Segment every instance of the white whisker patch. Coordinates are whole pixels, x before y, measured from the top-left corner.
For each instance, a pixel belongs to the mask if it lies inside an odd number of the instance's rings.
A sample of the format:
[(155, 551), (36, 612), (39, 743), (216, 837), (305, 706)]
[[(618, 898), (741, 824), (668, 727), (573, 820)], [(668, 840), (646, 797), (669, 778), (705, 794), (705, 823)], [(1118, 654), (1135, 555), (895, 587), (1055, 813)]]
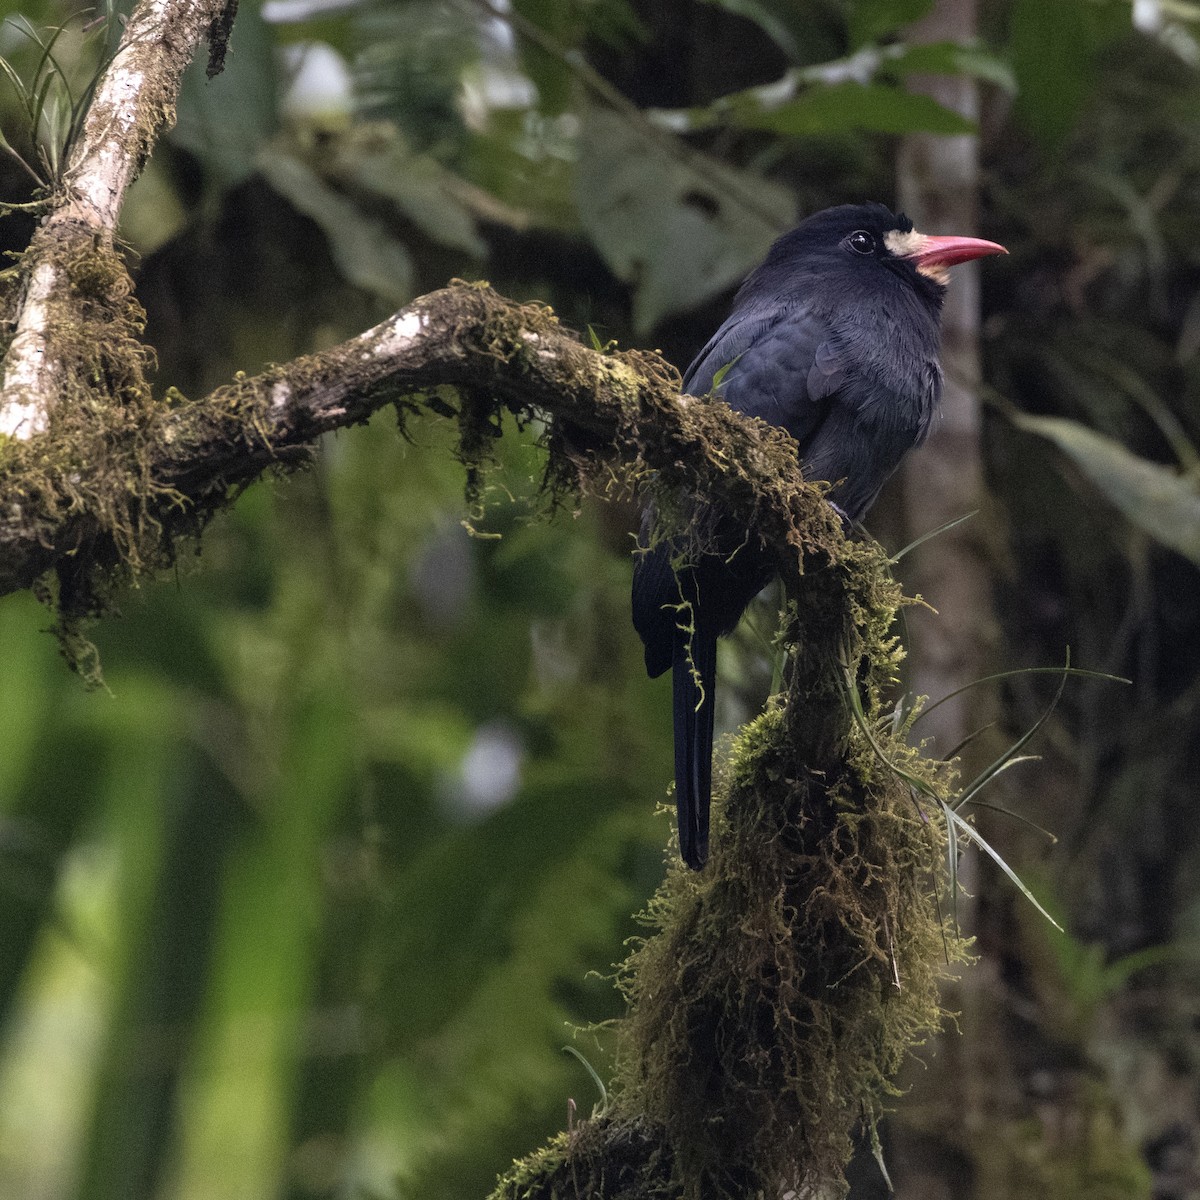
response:
[(897, 257), (907, 257), (919, 252), (923, 247), (927, 239), (924, 235), (915, 230), (904, 232), (897, 230), (891, 230), (884, 234), (884, 243), (890, 253)]

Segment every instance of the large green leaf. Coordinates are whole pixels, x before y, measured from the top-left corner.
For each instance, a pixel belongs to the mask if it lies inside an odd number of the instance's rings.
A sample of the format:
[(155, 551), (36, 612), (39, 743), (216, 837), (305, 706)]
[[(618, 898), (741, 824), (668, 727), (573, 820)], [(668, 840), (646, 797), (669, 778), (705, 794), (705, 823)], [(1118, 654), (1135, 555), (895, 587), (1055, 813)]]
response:
[(413, 297), (413, 266), (407, 249), (380, 220), (365, 213), (352, 201), (331, 188), (305, 164), (286, 153), (266, 149), (258, 157), (258, 167), (267, 181), (299, 211), (316, 222), (328, 239), (331, 252), (346, 280), (398, 306)]
[(970, 133), (975, 131), (975, 123), (924, 95), (907, 92), (900, 87), (879, 83), (844, 82), (832, 85), (811, 87), (792, 100), (774, 107), (765, 105), (753, 92), (730, 98), (724, 116), (733, 124), (796, 136), (830, 134), (860, 131), (891, 133), (928, 132), (946, 134)]
[(1018, 427), (1050, 440), (1071, 459), (1082, 472), (1128, 520), (1155, 540), (1200, 565), (1200, 494), (1194, 481), (1164, 466), (1141, 458), (1114, 441), (1076, 422), (1065, 419), (1018, 415), (1014, 418)]
[(669, 314), (693, 308), (741, 280), (794, 218), (794, 200), (785, 189), (749, 174), (737, 172), (700, 153), (688, 152), (686, 160), (672, 154), (663, 144), (612, 113), (596, 110), (589, 113), (580, 139), (581, 151), (577, 182), (579, 211), (584, 227), (615, 274), (634, 285), (634, 326), (643, 335)]

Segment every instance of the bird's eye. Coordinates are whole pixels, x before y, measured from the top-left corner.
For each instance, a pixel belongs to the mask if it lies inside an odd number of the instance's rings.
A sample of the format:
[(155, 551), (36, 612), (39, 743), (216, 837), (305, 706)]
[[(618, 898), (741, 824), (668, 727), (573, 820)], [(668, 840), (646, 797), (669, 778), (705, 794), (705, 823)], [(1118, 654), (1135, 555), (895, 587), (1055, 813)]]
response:
[(875, 249), (875, 240), (868, 231), (859, 230), (851, 233), (845, 242), (854, 252), (864, 255), (871, 255)]

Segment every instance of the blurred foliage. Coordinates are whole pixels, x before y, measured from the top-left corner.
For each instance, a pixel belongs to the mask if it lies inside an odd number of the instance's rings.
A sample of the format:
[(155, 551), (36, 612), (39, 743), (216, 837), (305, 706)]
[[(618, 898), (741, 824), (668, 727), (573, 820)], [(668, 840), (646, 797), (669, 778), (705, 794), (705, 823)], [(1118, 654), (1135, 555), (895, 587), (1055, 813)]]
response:
[[(409, 445), (385, 416), (327, 441), (311, 471), (254, 488), (206, 538), (199, 564), (127, 598), (124, 615), (96, 631), (110, 691), (85, 695), (59, 662), (42, 611), (25, 595), (0, 601), (0, 1194), (44, 1199), (486, 1195), (497, 1172), (594, 1100), (588, 1073), (559, 1048), (570, 1040), (605, 1074), (604, 1039), (571, 1031), (617, 1013), (607, 974), (658, 876), (668, 821), (653, 814), (671, 765), (668, 693), (645, 680), (626, 612), (631, 511), (590, 501), (546, 524), (538, 510), (536, 430), (504, 438), (486, 511), (466, 514), (450, 436), (433, 422), (411, 428)], [(983, 82), (981, 231), (1013, 252), (984, 273), (988, 468), (1001, 524), (995, 577), (1008, 666), (1071, 660), (1134, 678), (1126, 694), (1090, 684), (1068, 691), (1040, 791), (1007, 801), (1063, 835), (1049, 874), (1075, 938), (1066, 957), (1090, 1019), (1148, 947), (1195, 935), (1198, 846), (1187, 782), (1200, 777), (1200, 615), (1195, 557), (1200, 400), (1200, 58), (1185, 9), (1112, 0), (993, 0), (979, 45), (908, 48), (902, 31), (929, 0), (522, 0), (510, 6), (479, 0), (243, 0), (224, 76), (188, 74), (175, 131), (160, 146), (122, 215), (163, 385), (189, 393), (352, 334), (414, 295), (459, 274), (553, 303), (567, 324), (662, 347), (681, 367), (714, 328), (729, 290), (793, 216), (843, 199), (892, 197), (894, 133), (963, 127), (900, 88), (912, 71), (967, 73)], [(119, 28), (53, 0), (7, 0), (0, 13), (48, 30), (66, 21), (57, 62), (79, 96)], [(722, 717), (729, 728), (760, 703), (770, 654), (745, 630), (730, 648)], [(18, 92), (0, 80), (0, 128), (30, 162), (38, 153)], [(0, 27), (0, 55), (27, 81), (41, 53), (8, 19)], [(1013, 726), (1026, 725), (1046, 695), (1018, 678), (1003, 698)], [(11, 156), (0, 155), (0, 200), (28, 200), (32, 181)], [(33, 221), (19, 213), (0, 223), (2, 248), (20, 250)]]

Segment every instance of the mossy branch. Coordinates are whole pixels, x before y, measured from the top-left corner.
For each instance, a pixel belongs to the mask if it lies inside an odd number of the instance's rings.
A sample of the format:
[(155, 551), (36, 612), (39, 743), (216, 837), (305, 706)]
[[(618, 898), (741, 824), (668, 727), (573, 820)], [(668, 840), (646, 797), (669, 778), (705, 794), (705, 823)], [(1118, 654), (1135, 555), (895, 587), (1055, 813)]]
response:
[[(383, 405), (394, 406), (402, 422), (421, 409), (456, 420), (469, 483), (484, 466), (504, 416), (544, 422), (550, 491), (607, 491), (614, 479), (653, 491), (665, 509), (690, 494), (722, 509), (774, 549), (790, 602), (784, 637), (791, 653), (786, 694), (745, 732), (716, 789), (714, 852), (702, 875), (675, 865), (647, 917), (653, 932), (635, 951), (621, 977), (631, 1010), (620, 1031), (620, 1075), (608, 1117), (584, 1125), (514, 1170), (497, 1193), (506, 1199), (561, 1195), (564, 1179), (584, 1178), (587, 1196), (773, 1197), (789, 1186), (837, 1185), (855, 1121), (876, 1118), (902, 1056), (939, 1022), (935, 963), (948, 937), (933, 901), (930, 881), (944, 838), (850, 717), (844, 700), (847, 672), (859, 690), (866, 721), (877, 722), (900, 657), (891, 628), (901, 596), (876, 545), (847, 540), (820, 487), (802, 480), (795, 443), (784, 432), (711, 401), (679, 395), (679, 375), (654, 352), (603, 352), (585, 346), (543, 306), (513, 303), (485, 286), (456, 284), (422, 298), (385, 322), (340, 346), (235, 381), (200, 400), (152, 399), (146, 381), (147, 353), (136, 338), (140, 314), (112, 253), (94, 249), (66, 260), (64, 270), (91, 326), (71, 343), (78, 378), (93, 381), (88, 402), (57, 406), (43, 435), (0, 445), (0, 591), (24, 586), (53, 569), (60, 612), (67, 621), (101, 607), (107, 589), (170, 561), (178, 546), (263, 472), (304, 463), (320, 434), (362, 422)], [(874, 740), (937, 793), (949, 780), (906, 747), (897, 732), (878, 728)]]
[[(946, 838), (934, 798), (950, 795), (950, 770), (912, 750), (885, 703), (901, 657), (892, 626), (903, 598), (877, 545), (849, 541), (810, 514), (807, 487), (785, 471), (756, 511), (776, 536), (789, 599), (782, 638), (790, 656), (785, 689), (741, 734), (716, 776), (712, 858), (699, 874), (674, 861), (644, 920), (650, 929), (619, 972), (629, 1011), (617, 1027), (618, 1071), (604, 1115), (571, 1130), (518, 1164), (501, 1181), (491, 1200), (547, 1200), (576, 1195), (606, 1200), (776, 1200), (785, 1194), (839, 1196), (856, 1126), (872, 1129), (893, 1091), (893, 1077), (906, 1056), (940, 1025), (939, 966), (963, 957), (964, 947), (935, 900)], [(856, 689), (862, 723), (850, 720), (845, 688)]]
[(796, 549), (841, 541), (836, 519), (815, 488), (802, 484), (793, 442), (778, 429), (734, 415), (726, 406), (680, 398), (678, 373), (657, 355), (643, 350), (603, 354), (584, 345), (543, 306), (515, 304), (486, 287), (457, 284), (419, 299), (387, 321), (339, 346), (236, 381), (199, 400), (152, 402), (145, 380), (146, 351), (136, 340), (140, 313), (128, 292), (122, 265), (108, 251), (90, 250), (65, 264), (74, 299), (91, 321), (70, 339), (79, 364), (74, 377), (100, 383), (77, 403), (58, 406), (44, 435), (0, 444), (0, 594), (28, 586), (52, 569), (69, 576), (81, 593), (170, 562), (180, 539), (195, 535), (211, 515), (265, 470), (304, 462), (320, 434), (362, 422), (378, 408), (392, 404), (402, 416), (420, 409), (453, 414), (460, 427), (464, 460), (485, 459), (502, 413), (548, 420), (549, 480), (556, 487), (577, 487), (614, 472), (655, 472), (664, 490), (704, 490), (791, 554), (792, 572), (799, 570)]
[(48, 202), (49, 212), (22, 258), (20, 290), (15, 313), (3, 315), (12, 321), (13, 334), (5, 354), (3, 380), (0, 386), (0, 435), (21, 441), (46, 431), (54, 408), (70, 396), (69, 377), (75, 362), (61, 350), (59, 333), (74, 326), (78, 317), (66, 264), (93, 247), (111, 249), (125, 193), (141, 169), (160, 131), (174, 121), (174, 107), (184, 69), (223, 11), (224, 0), (141, 0), (130, 16), (116, 52), (98, 79), (82, 128)]

